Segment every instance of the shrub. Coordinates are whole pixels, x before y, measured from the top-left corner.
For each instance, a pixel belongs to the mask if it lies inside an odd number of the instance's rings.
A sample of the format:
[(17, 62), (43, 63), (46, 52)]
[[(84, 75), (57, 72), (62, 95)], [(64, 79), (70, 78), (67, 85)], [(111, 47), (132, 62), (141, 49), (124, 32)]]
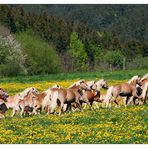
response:
[(0, 75), (9, 76), (15, 76), (21, 74), (27, 74), (27, 72), (25, 66), (26, 55), (22, 52), (21, 45), (16, 41), (12, 35), (8, 35), (10, 36), (4, 37), (0, 36)]
[(34, 35), (32, 31), (28, 31), (24, 32), (18, 33), (17, 32), (16, 37), (22, 45), (24, 52), (27, 53), (27, 58), (26, 62), (27, 70), (29, 75), (39, 74), (43, 74), (56, 73), (58, 70), (59, 72), (59, 59), (53, 46), (48, 44), (39, 38), (40, 37), (34, 36)]

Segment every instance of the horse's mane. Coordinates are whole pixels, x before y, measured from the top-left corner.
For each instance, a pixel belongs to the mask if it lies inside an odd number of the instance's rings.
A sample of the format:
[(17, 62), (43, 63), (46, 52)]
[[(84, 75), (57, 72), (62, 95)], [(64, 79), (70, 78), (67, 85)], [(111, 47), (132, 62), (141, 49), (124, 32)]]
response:
[(75, 82), (67, 88), (73, 88), (71, 87), (77, 86), (82, 82), (85, 80), (80, 80), (76, 82)]
[(133, 76), (128, 82), (130, 85), (132, 83), (140, 77), (137, 75), (135, 76)]
[(92, 81), (87, 82), (88, 87), (89, 86), (91, 86), (96, 83), (95, 82), (94, 80)]
[(144, 75), (141, 79), (141, 81), (146, 80), (144, 79), (148, 79), (148, 73)]
[(104, 79), (100, 79), (100, 80), (96, 82), (97, 85), (100, 84), (105, 81)]
[(32, 88), (36, 89), (33, 87), (29, 87), (31, 88), (26, 88), (25, 90), (18, 94), (22, 97), (23, 97), (27, 95), (28, 93), (29, 92), (30, 92)]

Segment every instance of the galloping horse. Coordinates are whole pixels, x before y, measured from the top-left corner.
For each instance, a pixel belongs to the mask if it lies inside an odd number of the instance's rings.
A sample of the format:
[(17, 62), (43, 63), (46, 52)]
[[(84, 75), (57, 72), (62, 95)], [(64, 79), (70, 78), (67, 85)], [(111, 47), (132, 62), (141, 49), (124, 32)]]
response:
[(21, 111), (20, 114), (22, 118), (24, 115), (25, 110), (26, 112), (30, 110), (31, 111), (33, 111), (33, 105), (35, 98), (36, 100), (37, 94), (35, 92), (29, 91), (25, 97), (24, 95), (24, 99), (19, 101), (18, 105)]
[(7, 102), (5, 103), (8, 109), (10, 108), (14, 109), (13, 110), (11, 117), (13, 117), (16, 113), (17, 109), (18, 111), (19, 109), (18, 105), (19, 101), (24, 99), (24, 95), (25, 96), (29, 93), (27, 92), (32, 92), (38, 94), (37, 90), (35, 89), (37, 88), (31, 87), (30, 88), (26, 88), (25, 90), (20, 93), (17, 94), (13, 96), (9, 96), (7, 99)]
[[(100, 91), (102, 88), (107, 89), (108, 87), (106, 80), (102, 79), (96, 82), (94, 81), (87, 82), (88, 88), (91, 90), (87, 90), (83, 93), (82, 98), (82, 99), (81, 103), (85, 102), (82, 100), (88, 100), (92, 108), (93, 101), (97, 109), (98, 108), (99, 108), (97, 104), (97, 102), (102, 102), (102, 100), (100, 100)], [(85, 103), (84, 109), (85, 109), (87, 104)]]
[(79, 107), (81, 111), (82, 109), (80, 102), (81, 95), (81, 91), (83, 91), (83, 89), (87, 89), (87, 85), (84, 80), (80, 80), (76, 82), (66, 89), (60, 88), (59, 89), (55, 88), (51, 89), (51, 92), (46, 96), (49, 96), (48, 100), (50, 100), (48, 113), (53, 113), (58, 103), (59, 106), (60, 104), (60, 108), (59, 115), (64, 111), (64, 104), (67, 104), (66, 109), (67, 110), (71, 110), (71, 103), (75, 102)]
[(50, 88), (49, 88), (41, 93), (40, 93), (36, 95), (36, 99), (34, 100), (33, 107), (33, 112), (36, 116), (38, 110), (40, 110), (40, 115), (42, 110), (43, 111), (48, 110), (49, 104), (49, 100), (48, 100), (50, 96), (51, 90), (52, 89), (57, 89), (55, 88), (59, 89), (61, 87), (59, 85), (55, 85), (53, 86)]
[(109, 101), (110, 103), (111, 98), (114, 97), (113, 100), (116, 100), (118, 96), (124, 96), (128, 97), (126, 99), (126, 106), (129, 102), (129, 100), (131, 96), (135, 97), (139, 99), (143, 98), (141, 97), (143, 96), (138, 96), (137, 93), (136, 88), (136, 84), (139, 84), (140, 78), (138, 75), (136, 76), (134, 76), (126, 83), (119, 84), (111, 86), (108, 90), (106, 96), (104, 100), (103, 105), (104, 105), (105, 103), (107, 108)]

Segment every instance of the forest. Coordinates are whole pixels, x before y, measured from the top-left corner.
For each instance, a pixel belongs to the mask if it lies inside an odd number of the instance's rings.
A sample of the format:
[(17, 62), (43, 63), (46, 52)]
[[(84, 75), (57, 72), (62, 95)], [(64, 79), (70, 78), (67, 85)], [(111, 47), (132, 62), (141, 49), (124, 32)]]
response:
[(34, 75), (57, 73), (89, 71), (99, 71), (127, 69), (148, 69), (148, 12), (147, 14), (148, 6), (146, 5), (0, 5), (0, 76)]

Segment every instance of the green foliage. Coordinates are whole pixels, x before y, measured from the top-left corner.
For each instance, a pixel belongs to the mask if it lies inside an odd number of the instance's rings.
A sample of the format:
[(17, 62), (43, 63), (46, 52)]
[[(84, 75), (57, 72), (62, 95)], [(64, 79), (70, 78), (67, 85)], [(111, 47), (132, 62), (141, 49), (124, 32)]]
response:
[(148, 57), (143, 57), (139, 56), (138, 58), (138, 56), (133, 60), (132, 65), (130, 62), (127, 66), (128, 68), (133, 69), (148, 69)]
[(80, 71), (86, 70), (87, 66), (86, 65), (87, 55), (84, 49), (84, 46), (82, 42), (78, 37), (78, 34), (76, 32), (72, 32), (70, 38), (70, 45), (68, 50), (68, 54), (72, 59), (72, 66), (74, 66), (74, 68), (77, 72), (77, 70)]
[(106, 55), (105, 54), (105, 59), (107, 62), (115, 67), (122, 68), (123, 63), (123, 59), (124, 57), (121, 53), (120, 51), (108, 51)]
[(59, 60), (57, 55), (55, 51), (53, 46), (51, 45), (49, 45), (38, 37), (33, 35), (32, 31), (28, 31), (24, 32), (15, 34), (17, 39), (22, 45), (24, 52), (27, 53), (27, 61), (26, 59), (27, 70), (29, 75), (38, 74), (44, 74), (55, 73), (59, 71)]

